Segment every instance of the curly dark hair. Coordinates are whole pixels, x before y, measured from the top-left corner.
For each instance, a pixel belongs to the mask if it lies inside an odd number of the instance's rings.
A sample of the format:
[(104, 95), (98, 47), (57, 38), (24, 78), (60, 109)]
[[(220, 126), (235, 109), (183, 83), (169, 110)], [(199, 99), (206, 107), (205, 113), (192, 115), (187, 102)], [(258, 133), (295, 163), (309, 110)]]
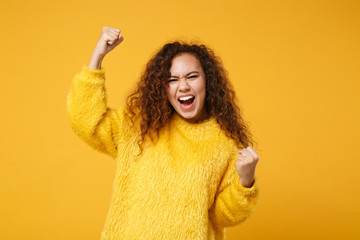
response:
[(139, 113), (140, 118), (140, 127), (141, 133), (138, 139), (138, 144), (140, 148), (140, 155), (143, 149), (142, 145), (145, 141), (147, 135), (154, 142), (155, 132), (157, 137), (161, 128), (167, 123), (175, 111), (167, 97), (166, 90), (170, 73), (171, 64), (174, 57), (183, 53), (189, 53), (194, 55), (200, 62), (203, 68), (206, 80), (206, 94), (204, 106), (207, 113), (215, 117), (222, 130), (225, 130), (226, 135), (234, 139), (239, 148), (241, 146), (246, 147), (254, 144), (251, 133), (249, 132), (248, 127), (241, 116), (240, 109), (236, 103), (237, 101), (233, 87), (229, 80), (221, 60), (214, 53), (214, 52), (203, 44), (193, 44), (176, 41), (165, 44), (148, 62), (135, 91), (127, 97), (126, 104), (129, 111), (129, 118), (133, 124)]

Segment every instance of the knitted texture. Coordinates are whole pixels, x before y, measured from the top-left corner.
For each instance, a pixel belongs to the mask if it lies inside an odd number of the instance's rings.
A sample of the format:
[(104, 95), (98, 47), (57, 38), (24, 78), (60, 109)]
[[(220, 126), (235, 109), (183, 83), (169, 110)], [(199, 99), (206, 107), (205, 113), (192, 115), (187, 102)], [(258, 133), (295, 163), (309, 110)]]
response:
[(251, 188), (246, 188), (240, 184), (236, 164), (238, 148), (233, 140), (225, 135), (214, 117), (198, 123), (186, 122), (176, 112), (166, 126), (161, 129), (158, 142), (145, 141), (143, 154), (138, 157), (139, 148), (136, 142), (139, 131), (138, 124), (132, 125), (125, 118), (126, 107), (121, 107), (117, 110), (107, 107), (107, 102), (105, 84), (105, 69), (93, 70), (83, 66), (82, 71), (74, 76), (71, 88), (67, 97), (67, 111), (71, 126), (77, 135), (93, 148), (110, 155), (116, 162), (116, 171), (111, 202), (104, 227), (101, 236), (101, 240), (179, 239), (183, 240), (206, 239), (225, 239), (225, 227), (234, 226), (245, 220), (254, 210), (259, 198), (259, 189), (257, 175)]

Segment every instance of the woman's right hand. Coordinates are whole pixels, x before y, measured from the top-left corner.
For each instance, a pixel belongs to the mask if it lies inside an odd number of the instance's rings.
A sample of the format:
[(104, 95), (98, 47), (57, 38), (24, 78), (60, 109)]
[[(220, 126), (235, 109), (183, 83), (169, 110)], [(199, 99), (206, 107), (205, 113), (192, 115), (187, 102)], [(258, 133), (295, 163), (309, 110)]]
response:
[(96, 46), (94, 50), (94, 53), (98, 55), (103, 57), (117, 46), (124, 40), (123, 36), (121, 36), (120, 32), (122, 32), (118, 29), (109, 27), (102, 27), (102, 32), (99, 38)]
[(95, 48), (92, 54), (89, 65), (88, 67), (94, 69), (99, 69), (101, 65), (101, 63), (106, 54), (108, 53), (121, 43), (124, 39), (122, 35), (121, 37), (120, 31), (121, 32), (119, 29), (108, 27), (102, 27), (102, 32), (99, 38)]

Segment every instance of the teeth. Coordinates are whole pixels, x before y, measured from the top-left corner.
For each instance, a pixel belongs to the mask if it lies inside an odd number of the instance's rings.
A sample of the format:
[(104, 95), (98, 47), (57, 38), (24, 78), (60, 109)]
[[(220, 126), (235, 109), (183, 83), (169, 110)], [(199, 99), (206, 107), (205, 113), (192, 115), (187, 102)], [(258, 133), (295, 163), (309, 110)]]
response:
[(183, 97), (179, 98), (179, 100), (184, 101), (188, 100), (192, 98), (194, 98), (194, 96), (185, 96), (187, 97)]

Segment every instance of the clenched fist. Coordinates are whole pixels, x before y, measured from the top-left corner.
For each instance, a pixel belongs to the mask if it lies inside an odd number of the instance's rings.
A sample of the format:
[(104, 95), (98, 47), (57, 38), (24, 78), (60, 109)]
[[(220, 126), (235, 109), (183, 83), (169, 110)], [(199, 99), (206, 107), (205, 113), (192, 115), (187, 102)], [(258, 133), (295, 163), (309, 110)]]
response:
[(117, 46), (124, 40), (123, 36), (121, 36), (120, 32), (122, 32), (118, 29), (109, 27), (102, 27), (102, 32), (99, 38), (96, 46), (94, 50), (94, 53), (96, 53), (101, 56), (105, 56), (106, 54), (112, 50)]
[(109, 27), (104, 27), (103, 26), (102, 31), (95, 48), (92, 54), (89, 65), (89, 68), (95, 69), (99, 69), (101, 65), (101, 63), (106, 54), (108, 53), (121, 43), (124, 39), (122, 35), (119, 33), (122, 32), (118, 29)]
[(240, 177), (240, 184), (245, 187), (251, 187), (253, 183), (255, 175), (255, 169), (257, 164), (259, 160), (259, 156), (253, 148), (249, 146), (250, 147), (244, 148), (237, 153), (239, 153), (238, 158), (236, 162), (237, 168), (238, 173)]

